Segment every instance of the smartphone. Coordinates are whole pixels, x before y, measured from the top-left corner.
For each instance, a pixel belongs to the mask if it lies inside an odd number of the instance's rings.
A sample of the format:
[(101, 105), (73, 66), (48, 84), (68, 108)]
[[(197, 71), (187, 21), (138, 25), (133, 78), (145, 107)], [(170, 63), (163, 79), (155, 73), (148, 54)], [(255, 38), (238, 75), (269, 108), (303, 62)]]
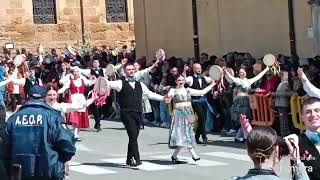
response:
[(21, 180), (22, 168), (23, 167), (19, 164), (13, 164), (11, 168), (11, 180)]

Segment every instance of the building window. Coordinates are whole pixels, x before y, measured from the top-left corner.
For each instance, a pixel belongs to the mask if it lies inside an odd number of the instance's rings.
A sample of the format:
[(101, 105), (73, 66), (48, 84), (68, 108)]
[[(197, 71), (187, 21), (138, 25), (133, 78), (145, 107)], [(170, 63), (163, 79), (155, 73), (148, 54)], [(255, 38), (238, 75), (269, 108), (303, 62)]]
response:
[(127, 0), (106, 0), (106, 6), (107, 22), (127, 22)]
[(33, 0), (33, 15), (34, 23), (37, 24), (55, 24), (57, 23), (56, 16), (56, 4), (55, 0)]

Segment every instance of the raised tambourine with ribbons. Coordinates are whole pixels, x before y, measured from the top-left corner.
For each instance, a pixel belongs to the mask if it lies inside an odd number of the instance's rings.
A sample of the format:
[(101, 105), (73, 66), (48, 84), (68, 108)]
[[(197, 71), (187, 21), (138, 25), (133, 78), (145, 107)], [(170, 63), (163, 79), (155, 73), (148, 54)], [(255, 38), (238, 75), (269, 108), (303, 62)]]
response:
[(158, 49), (156, 52), (156, 59), (159, 61), (163, 61), (165, 58), (165, 53), (163, 49)]
[[(108, 83), (107, 79), (103, 77), (98, 77), (100, 78), (96, 79), (96, 82), (95, 82), (93, 91), (95, 91), (97, 93), (98, 97), (95, 101), (95, 105), (99, 107), (100, 107), (106, 103), (106, 100), (108, 96), (110, 96), (111, 89), (108, 85)], [(91, 93), (88, 94), (91, 94), (92, 92)]]
[(209, 71), (209, 75), (212, 79), (216, 81), (220, 81), (223, 75), (222, 71), (223, 72), (221, 67), (216, 65), (214, 65), (210, 67)]
[(113, 64), (109, 64), (106, 66), (106, 70), (105, 74), (108, 76), (114, 76), (116, 72), (115, 68)]
[(219, 81), (218, 85), (217, 86), (219, 91), (222, 91), (220, 90), (225, 89), (224, 83), (223, 80), (224, 82), (224, 77), (223, 70), (220, 66), (216, 65), (214, 65), (210, 67), (209, 72), (209, 77), (210, 77), (215, 81)]
[(269, 67), (271, 72), (275, 75), (279, 74), (280, 72), (280, 67), (279, 63), (274, 55), (270, 54), (268, 54), (264, 56), (263, 61), (264, 64)]

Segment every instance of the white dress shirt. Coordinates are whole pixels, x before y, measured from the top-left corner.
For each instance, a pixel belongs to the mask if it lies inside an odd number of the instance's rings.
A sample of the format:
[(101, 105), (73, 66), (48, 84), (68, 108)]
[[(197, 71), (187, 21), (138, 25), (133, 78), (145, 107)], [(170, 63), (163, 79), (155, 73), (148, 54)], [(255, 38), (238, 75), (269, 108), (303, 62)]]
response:
[[(155, 93), (154, 93), (147, 88), (146, 85), (140, 82), (137, 83), (139, 83), (141, 84), (142, 90), (142, 94), (148, 97), (148, 99), (151, 99), (159, 101), (163, 101), (164, 97), (164, 96), (159, 95)], [(117, 90), (115, 91), (120, 92), (122, 88), (123, 84), (122, 85), (122, 80), (119, 80), (115, 81), (107, 81), (107, 83), (111, 88), (112, 89)], [(136, 82), (129, 82), (130, 86), (134, 89), (135, 88), (135, 84)]]
[[(194, 76), (190, 76), (186, 77), (186, 84), (191, 87), (193, 84), (193, 77), (197, 78), (195, 74)], [(212, 78), (205, 76), (203, 76), (207, 83), (211, 83), (212, 79)], [(198, 79), (198, 81), (200, 85), (201, 88), (202, 86), (202, 79)]]
[(305, 80), (307, 81), (303, 82), (303, 88), (307, 94), (311, 97), (320, 98), (320, 89), (319, 89), (312, 84), (309, 80)]

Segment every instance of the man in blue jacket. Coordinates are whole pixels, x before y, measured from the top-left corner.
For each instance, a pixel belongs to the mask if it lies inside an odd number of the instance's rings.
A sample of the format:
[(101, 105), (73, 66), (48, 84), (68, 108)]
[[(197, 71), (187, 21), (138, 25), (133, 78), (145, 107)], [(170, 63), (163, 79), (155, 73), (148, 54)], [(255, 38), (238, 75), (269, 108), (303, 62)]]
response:
[(14, 114), (9, 118), (4, 132), (2, 135), (3, 142), (2, 144), (0, 157), (5, 163), (8, 174), (9, 174), (13, 164), (20, 164), (22, 167), (22, 180), (33, 180), (37, 179), (46, 180), (60, 180), (64, 179), (65, 172), (64, 163), (72, 158), (76, 151), (75, 146), (75, 140), (73, 134), (68, 130), (60, 113), (45, 104), (44, 99), (46, 95), (46, 91), (42, 86), (34, 85), (29, 92), (29, 96), (31, 99), (22, 106), (19, 111)]

